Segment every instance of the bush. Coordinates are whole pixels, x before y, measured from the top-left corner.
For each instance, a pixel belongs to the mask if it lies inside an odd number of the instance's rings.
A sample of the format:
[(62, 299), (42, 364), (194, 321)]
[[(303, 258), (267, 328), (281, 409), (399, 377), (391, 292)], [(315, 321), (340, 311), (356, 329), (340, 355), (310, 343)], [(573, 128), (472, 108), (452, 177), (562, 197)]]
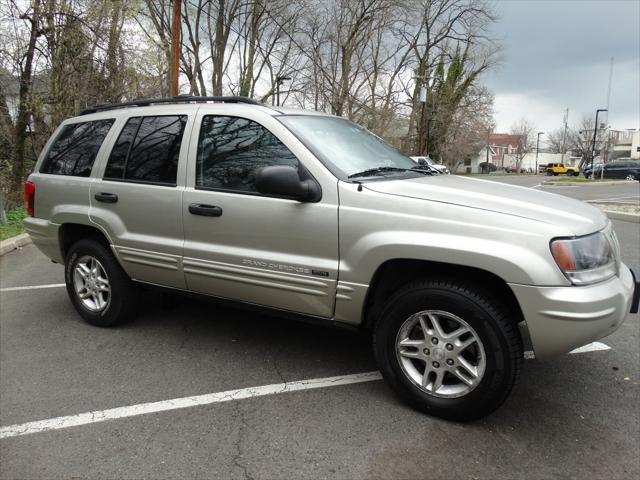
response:
[(0, 224), (0, 240), (4, 240), (11, 237), (18, 235), (24, 232), (23, 220), (26, 216), (26, 210), (22, 208), (14, 210), (7, 212), (7, 224)]
[(497, 169), (496, 165), (490, 162), (480, 162), (479, 166), (481, 173), (488, 173), (495, 172)]

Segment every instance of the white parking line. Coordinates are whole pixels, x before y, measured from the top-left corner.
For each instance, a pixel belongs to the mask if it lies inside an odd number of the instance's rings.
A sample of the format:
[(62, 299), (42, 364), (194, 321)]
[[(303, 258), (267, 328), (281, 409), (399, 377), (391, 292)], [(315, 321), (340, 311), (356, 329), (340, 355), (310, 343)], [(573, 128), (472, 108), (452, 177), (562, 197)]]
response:
[(297, 391), (330, 387), (378, 380), (382, 378), (379, 372), (362, 373), (323, 378), (260, 386), (161, 401), (134, 405), (84, 413), (80, 414), (0, 427), (0, 439), (55, 430), (141, 415), (230, 401), (262, 396), (279, 394)]
[[(382, 379), (381, 373), (376, 371), (316, 379), (304, 380), (239, 389), (220, 392), (153, 402), (84, 413), (0, 427), (0, 439), (45, 432), (141, 415), (244, 399), (314, 389), (375, 381)], [(573, 354), (609, 350), (609, 346), (600, 342), (594, 342), (569, 352)], [(528, 351), (524, 353), (527, 359), (533, 358), (533, 352)]]
[(50, 284), (30, 286), (9, 287), (5, 288), (0, 288), (0, 292), (22, 291), (23, 290), (43, 289), (56, 288), (65, 287), (64, 283), (59, 284)]
[(570, 352), (571, 354), (584, 353), (595, 351), (600, 351), (609, 350), (612, 348), (604, 343), (598, 342), (593, 342), (588, 344), (581, 347), (575, 349)]

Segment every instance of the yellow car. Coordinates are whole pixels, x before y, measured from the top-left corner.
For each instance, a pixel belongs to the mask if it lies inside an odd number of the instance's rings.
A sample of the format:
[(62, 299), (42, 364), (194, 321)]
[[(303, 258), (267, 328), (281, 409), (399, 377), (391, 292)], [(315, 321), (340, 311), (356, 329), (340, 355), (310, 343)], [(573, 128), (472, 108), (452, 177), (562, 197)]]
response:
[(556, 176), (560, 174), (565, 174), (568, 176), (579, 176), (579, 169), (576, 167), (568, 167), (563, 164), (559, 163), (549, 163), (546, 167), (546, 173), (549, 177), (550, 175)]

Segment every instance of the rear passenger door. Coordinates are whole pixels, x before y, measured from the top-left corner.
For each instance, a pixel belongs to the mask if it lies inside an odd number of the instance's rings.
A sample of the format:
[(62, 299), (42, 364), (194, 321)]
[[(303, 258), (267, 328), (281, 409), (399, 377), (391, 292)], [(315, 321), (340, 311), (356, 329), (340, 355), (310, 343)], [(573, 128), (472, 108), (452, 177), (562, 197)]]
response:
[(186, 288), (181, 266), (183, 237), (181, 203), (188, 146), (188, 137), (193, 119), (183, 114), (167, 114), (163, 115), (133, 116), (126, 120), (113, 146), (102, 175), (92, 183), (90, 196), (91, 200), (90, 218), (107, 232), (124, 269), (133, 279), (178, 288)]

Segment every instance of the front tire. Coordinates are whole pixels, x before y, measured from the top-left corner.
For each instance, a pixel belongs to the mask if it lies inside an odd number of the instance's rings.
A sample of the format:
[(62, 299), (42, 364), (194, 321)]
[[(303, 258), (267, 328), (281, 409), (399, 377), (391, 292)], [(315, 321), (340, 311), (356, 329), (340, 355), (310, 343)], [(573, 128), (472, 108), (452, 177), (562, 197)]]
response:
[(65, 281), (68, 294), (72, 303), (80, 315), (87, 323), (102, 327), (109, 327), (123, 322), (132, 316), (136, 308), (138, 295), (136, 287), (123, 270), (108, 247), (102, 242), (92, 239), (83, 239), (73, 244), (66, 256), (65, 263)]
[[(632, 174), (628, 174), (625, 179), (626, 180), (631, 181), (636, 180), (636, 176)], [(640, 179), (640, 176), (637, 178)]]
[(451, 279), (442, 278), (414, 282), (400, 289), (388, 301), (375, 327), (373, 339), (375, 355), (380, 369), (386, 381), (399, 396), (412, 407), (435, 416), (451, 420), (464, 421), (483, 417), (494, 411), (506, 400), (514, 385), (522, 365), (523, 357), (522, 341), (512, 314), (498, 301), (474, 284)]

